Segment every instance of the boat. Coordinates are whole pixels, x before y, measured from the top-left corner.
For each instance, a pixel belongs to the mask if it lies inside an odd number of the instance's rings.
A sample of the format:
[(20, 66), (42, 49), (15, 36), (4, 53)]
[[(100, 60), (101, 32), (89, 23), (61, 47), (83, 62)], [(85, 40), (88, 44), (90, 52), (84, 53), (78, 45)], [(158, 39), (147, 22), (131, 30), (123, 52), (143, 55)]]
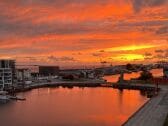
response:
[(18, 100), (23, 101), (27, 99), (20, 96), (10, 96), (10, 99), (14, 100)]
[(0, 103), (6, 103), (10, 101), (10, 99), (8, 95), (7, 96), (8, 92), (4, 91), (0, 91)]

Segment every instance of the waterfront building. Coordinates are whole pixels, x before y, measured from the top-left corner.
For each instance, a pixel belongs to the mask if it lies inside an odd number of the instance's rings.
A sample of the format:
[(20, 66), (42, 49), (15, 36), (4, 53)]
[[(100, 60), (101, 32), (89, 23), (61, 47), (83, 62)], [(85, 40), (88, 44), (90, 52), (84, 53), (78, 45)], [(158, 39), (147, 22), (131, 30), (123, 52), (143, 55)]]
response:
[(39, 75), (42, 76), (53, 76), (58, 75), (60, 70), (58, 66), (39, 66)]
[(21, 68), (23, 69), (16, 69), (16, 76), (18, 81), (23, 81), (32, 79), (31, 78), (31, 70), (26, 68)]
[(0, 62), (0, 89), (10, 88), (8, 87), (12, 86), (14, 80), (15, 74), (15, 60), (13, 60), (1, 59)]

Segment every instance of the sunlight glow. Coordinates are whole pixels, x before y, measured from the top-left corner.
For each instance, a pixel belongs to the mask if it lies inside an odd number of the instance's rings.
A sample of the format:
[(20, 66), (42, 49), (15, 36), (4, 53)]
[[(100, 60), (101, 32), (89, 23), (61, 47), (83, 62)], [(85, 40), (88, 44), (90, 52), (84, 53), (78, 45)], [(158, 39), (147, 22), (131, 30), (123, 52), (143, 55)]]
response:
[(122, 61), (120, 60), (125, 61), (133, 61), (140, 60), (144, 60), (144, 56), (140, 54), (122, 54), (116, 57), (112, 57), (114, 58), (112, 59), (119, 60)]
[(111, 48), (107, 48), (106, 51), (131, 51), (144, 49), (153, 48), (157, 46), (155, 45), (131, 45), (127, 46), (124, 46)]

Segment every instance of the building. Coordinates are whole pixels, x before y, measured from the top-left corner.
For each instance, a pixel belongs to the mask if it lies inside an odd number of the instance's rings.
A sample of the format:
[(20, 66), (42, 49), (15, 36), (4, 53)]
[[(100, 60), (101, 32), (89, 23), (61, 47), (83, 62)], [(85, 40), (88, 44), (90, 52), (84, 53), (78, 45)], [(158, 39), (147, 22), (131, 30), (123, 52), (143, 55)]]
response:
[(24, 81), (32, 79), (31, 78), (31, 70), (26, 68), (21, 68), (23, 69), (16, 69), (16, 76), (18, 81)]
[(8, 87), (12, 86), (14, 80), (15, 74), (15, 60), (9, 60), (1, 59), (0, 62), (0, 89), (10, 88)]
[(39, 75), (42, 76), (53, 76), (58, 75), (60, 70), (58, 66), (39, 66)]

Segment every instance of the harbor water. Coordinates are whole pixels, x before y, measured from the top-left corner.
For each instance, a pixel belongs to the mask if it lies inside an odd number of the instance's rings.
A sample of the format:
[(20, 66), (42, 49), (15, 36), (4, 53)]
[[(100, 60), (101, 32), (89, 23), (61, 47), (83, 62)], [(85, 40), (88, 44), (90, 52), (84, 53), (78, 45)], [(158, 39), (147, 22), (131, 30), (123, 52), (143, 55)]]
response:
[[(125, 81), (126, 80), (130, 80), (132, 78), (138, 78), (139, 77), (141, 72), (134, 72), (130, 73), (125, 73), (124, 76)], [(105, 76), (104, 79), (105, 79), (109, 82), (115, 82), (113, 83), (117, 82), (120, 76), (120, 74), (116, 74), (116, 75)], [(158, 77), (163, 76), (163, 69), (152, 69), (150, 72), (152, 73), (154, 77)]]
[(120, 126), (136, 111), (145, 103), (148, 99), (143, 92), (132, 90), (118, 90), (116, 89), (99, 87), (95, 88), (80, 88), (76, 87), (72, 88), (63, 88), (44, 88), (36, 89), (26, 92), (17, 94), (26, 98), (26, 101), (12, 101), (6, 104), (0, 104), (0, 126)]

